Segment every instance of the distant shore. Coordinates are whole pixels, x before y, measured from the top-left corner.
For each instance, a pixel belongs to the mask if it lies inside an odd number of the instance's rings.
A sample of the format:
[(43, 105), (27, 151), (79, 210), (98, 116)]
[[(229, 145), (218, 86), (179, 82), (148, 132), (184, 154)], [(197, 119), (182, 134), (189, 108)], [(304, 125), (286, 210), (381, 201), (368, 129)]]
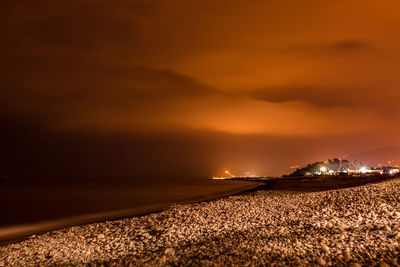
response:
[(268, 189), (283, 190), (306, 191), (316, 191), (338, 189), (364, 185), (370, 183), (377, 183), (393, 179), (400, 177), (399, 175), (359, 175), (355, 176), (345, 175), (321, 175), (317, 176), (293, 176), (295, 177), (288, 176), (269, 178), (265, 177), (259, 178), (228, 178), (224, 180), (241, 181), (263, 182)]
[(400, 179), (393, 179), (387, 181), (342, 189), (326, 190), (260, 190), (193, 204), (175, 205), (164, 211), (144, 216), (84, 225), (63, 229), (32, 237), (24, 241), (0, 247), (0, 265), (22, 265), (26, 266), (39, 265), (49, 266), (58, 265), (108, 265), (112, 266), (125, 265), (199, 265), (203, 266), (224, 265), (264, 265), (274, 263), (280, 265), (299, 265), (354, 266), (367, 265), (396, 266), (400, 251)]

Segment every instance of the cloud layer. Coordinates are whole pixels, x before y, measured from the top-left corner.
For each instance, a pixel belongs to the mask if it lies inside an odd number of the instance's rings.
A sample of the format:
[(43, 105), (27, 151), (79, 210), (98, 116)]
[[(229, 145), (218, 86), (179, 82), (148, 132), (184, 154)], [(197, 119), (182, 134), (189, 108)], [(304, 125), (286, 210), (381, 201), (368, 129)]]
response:
[[(221, 133), (227, 136), (263, 136), (266, 143), (275, 138), (301, 141), (308, 138), (349, 140), (365, 136), (366, 146), (397, 145), (399, 141), (393, 136), (393, 132), (400, 130), (399, 88), (400, 36), (399, 32), (398, 1), (387, 1), (379, 5), (372, 1), (322, 3), (318, 1), (308, 1), (290, 4), (280, 1), (229, 2), (141, 0), (127, 1), (44, 1), (4, 1), (0, 12), (1, 42), (0, 112), (4, 124), (36, 125), (25, 132), (26, 138), (37, 135), (41, 130), (54, 135), (115, 135), (132, 136), (151, 134), (160, 138), (166, 134), (206, 133), (211, 136)], [(216, 141), (207, 141), (208, 153)], [(283, 140), (279, 145), (283, 151), (288, 148)], [(170, 138), (166, 143), (178, 143), (177, 139)], [(243, 140), (239, 138), (235, 147), (240, 147)], [(298, 158), (305, 156), (299, 151)]]

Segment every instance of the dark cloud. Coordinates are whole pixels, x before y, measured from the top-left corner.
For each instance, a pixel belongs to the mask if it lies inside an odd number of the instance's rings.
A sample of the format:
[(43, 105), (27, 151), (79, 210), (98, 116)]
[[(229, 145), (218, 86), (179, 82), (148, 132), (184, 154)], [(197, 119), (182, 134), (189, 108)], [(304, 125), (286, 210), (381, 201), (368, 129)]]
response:
[[(37, 121), (47, 121), (49, 127), (62, 124), (66, 121), (78, 120), (87, 116), (86, 120), (102, 120), (100, 114), (96, 114), (100, 110), (111, 115), (119, 112), (133, 114), (132, 122), (149, 120), (152, 116), (154, 120), (161, 115), (171, 115), (181, 109), (179, 105), (193, 99), (210, 99), (223, 96), (224, 94), (187, 76), (181, 75), (165, 70), (158, 70), (137, 66), (119, 68), (90, 65), (74, 62), (66, 62), (62, 64), (50, 61), (40, 62), (24, 61), (14, 65), (9, 64), (7, 69), (3, 71), (4, 78), (0, 82), (0, 86), (5, 89), (0, 95), (0, 108), (3, 112), (12, 113), (28, 116)], [(105, 117), (104, 121), (110, 120)]]
[(347, 39), (349, 40), (340, 40), (333, 42), (302, 43), (291, 46), (286, 52), (303, 53), (312, 54), (318, 56), (325, 56), (338, 55), (338, 53), (354, 53), (349, 55), (354, 57), (355, 53), (367, 52), (373, 50), (373, 45), (367, 41), (359, 40)]
[(338, 42), (332, 44), (332, 48), (335, 49), (342, 50), (346, 50), (351, 51), (363, 49), (370, 47), (367, 43), (359, 40), (347, 40)]
[(334, 107), (355, 108), (360, 107), (365, 108), (376, 109), (383, 113), (398, 114), (398, 110), (395, 104), (400, 93), (392, 92), (388, 95), (376, 89), (373, 91), (369, 89), (357, 88), (345, 88), (315, 87), (311, 86), (307, 87), (294, 87), (276, 87), (250, 90), (245, 93), (250, 97), (259, 100), (280, 103), (290, 101), (298, 101), (321, 107)]
[(251, 90), (247, 92), (249, 96), (255, 99), (260, 100), (272, 102), (278, 102), (276, 103), (291, 101), (298, 101), (310, 103), (317, 106), (332, 107), (337, 106), (350, 107), (354, 106), (357, 101), (357, 94), (354, 94), (355, 90), (360, 92), (360, 90), (339, 88), (299, 87), (280, 87), (278, 88), (267, 88), (261, 89)]

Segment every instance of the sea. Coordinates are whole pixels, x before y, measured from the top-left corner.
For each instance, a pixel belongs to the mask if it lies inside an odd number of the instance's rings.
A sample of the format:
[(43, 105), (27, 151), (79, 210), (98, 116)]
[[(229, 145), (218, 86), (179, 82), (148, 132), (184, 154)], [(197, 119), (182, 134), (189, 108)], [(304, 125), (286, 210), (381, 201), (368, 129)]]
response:
[(163, 210), (174, 204), (190, 203), (227, 196), (255, 188), (261, 183), (228, 180), (192, 179), (177, 178), (173, 179), (118, 179), (108, 178), (96, 179), (80, 180), (53, 179), (41, 180), (0, 180), (0, 206), (1, 210), (0, 231), (0, 240), (12, 239), (73, 225), (77, 225), (99, 221), (142, 215)]

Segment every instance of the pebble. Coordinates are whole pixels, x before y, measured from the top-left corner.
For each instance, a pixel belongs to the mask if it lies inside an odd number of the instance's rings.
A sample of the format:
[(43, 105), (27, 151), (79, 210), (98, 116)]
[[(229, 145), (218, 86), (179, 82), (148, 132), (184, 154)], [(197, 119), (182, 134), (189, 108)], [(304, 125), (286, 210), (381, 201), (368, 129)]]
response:
[(168, 248), (165, 250), (165, 254), (167, 255), (174, 256), (175, 254), (175, 250), (172, 248)]
[(343, 225), (338, 225), (337, 227), (338, 231), (342, 233), (342, 232), (346, 231), (345, 230)]
[(165, 264), (167, 261), (167, 259), (165, 255), (164, 255), (160, 258), (159, 263), (161, 265), (165, 265)]
[(331, 252), (330, 251), (329, 247), (324, 244), (322, 244), (321, 247), (322, 252), (327, 253)]
[(104, 234), (100, 234), (96, 237), (99, 239), (104, 239), (105, 237), (105, 235)]
[(352, 258), (350, 254), (350, 252), (346, 251), (343, 253), (344, 260), (346, 261), (350, 261)]
[(319, 256), (316, 260), (317, 264), (323, 266), (326, 264), (326, 261), (320, 257)]

